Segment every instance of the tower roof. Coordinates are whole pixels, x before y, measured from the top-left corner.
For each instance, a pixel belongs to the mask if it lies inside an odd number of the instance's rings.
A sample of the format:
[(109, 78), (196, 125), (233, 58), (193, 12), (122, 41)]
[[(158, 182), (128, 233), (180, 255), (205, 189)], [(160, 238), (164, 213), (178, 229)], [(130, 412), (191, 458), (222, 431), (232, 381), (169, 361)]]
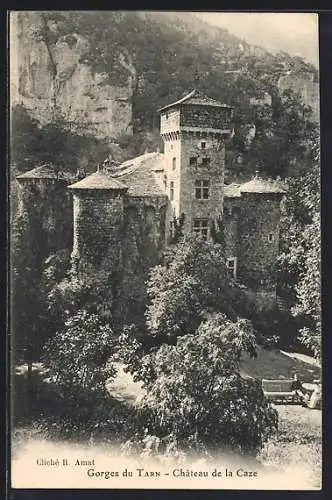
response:
[(277, 181), (265, 180), (261, 178), (256, 171), (256, 176), (250, 181), (245, 183), (240, 186), (240, 193), (257, 193), (261, 194), (268, 193), (278, 193), (282, 194), (286, 192), (280, 185)]
[(160, 112), (175, 106), (184, 105), (202, 105), (233, 109), (232, 107), (209, 97), (205, 95), (196, 89), (194, 89), (184, 97), (174, 102), (163, 107), (158, 110)]
[(16, 177), (18, 180), (29, 179), (52, 179), (57, 180), (62, 179), (70, 181), (74, 180), (75, 176), (73, 173), (63, 171), (51, 164), (44, 164), (34, 168)]
[(69, 186), (70, 189), (87, 190), (107, 190), (126, 191), (128, 188), (128, 186), (110, 176), (103, 172), (98, 171)]

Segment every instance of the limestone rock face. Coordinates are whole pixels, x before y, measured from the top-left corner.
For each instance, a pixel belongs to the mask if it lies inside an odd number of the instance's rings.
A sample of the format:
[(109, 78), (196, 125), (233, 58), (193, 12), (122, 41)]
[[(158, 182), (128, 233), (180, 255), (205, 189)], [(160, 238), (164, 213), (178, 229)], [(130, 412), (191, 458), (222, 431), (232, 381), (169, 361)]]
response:
[[(72, 130), (87, 131), (99, 138), (115, 139), (124, 133), (132, 134), (132, 102), (133, 90), (136, 83), (136, 71), (127, 54), (119, 53), (118, 61), (123, 70), (125, 83), (114, 84), (110, 79), (110, 73), (95, 73), (84, 59), (84, 55), (89, 49), (89, 41), (77, 33), (62, 35), (57, 32), (58, 27), (55, 22), (45, 21), (41, 12), (21, 12), (11, 14), (11, 94), (12, 104), (22, 103), (42, 124), (53, 122), (58, 115), (70, 126)], [(43, 36), (46, 28), (49, 37)]]
[(284, 76), (280, 77), (278, 84), (279, 91), (282, 92), (289, 89), (296, 93), (299, 93), (304, 103), (312, 108), (313, 112), (313, 119), (317, 122), (319, 122), (320, 101), (319, 100), (319, 83), (314, 81), (314, 75), (310, 73), (298, 73), (290, 73)]

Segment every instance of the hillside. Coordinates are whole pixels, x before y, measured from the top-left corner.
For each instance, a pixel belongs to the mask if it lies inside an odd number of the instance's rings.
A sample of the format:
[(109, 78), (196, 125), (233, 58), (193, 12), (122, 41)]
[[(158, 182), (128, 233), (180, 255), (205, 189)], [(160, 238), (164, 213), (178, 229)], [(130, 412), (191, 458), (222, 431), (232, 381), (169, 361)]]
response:
[[(303, 79), (317, 80), (317, 69), (298, 58), (293, 58), (284, 53), (273, 55), (260, 47), (252, 46), (223, 29), (209, 25), (189, 13), (153, 12), (71, 11), (21, 12), (13, 17), (12, 33), (15, 40), (11, 48), (15, 61), (12, 68), (17, 77), (12, 76), (12, 104), (21, 104), (42, 127), (59, 122), (60, 127), (78, 135), (87, 135), (102, 142), (117, 141), (125, 151), (124, 156), (139, 153), (147, 149), (154, 149), (159, 145), (157, 108), (182, 96), (194, 87), (213, 97), (234, 106), (234, 120), (235, 138), (230, 146), (230, 162), (236, 161), (237, 154), (245, 151), (253, 129), (256, 136), (263, 121), (259, 112), (261, 107), (271, 123), (280, 118), (285, 99), (281, 99), (281, 90), (287, 90), (287, 80), (282, 78), (290, 73), (293, 77), (290, 87), (297, 93), (297, 77), (301, 87)], [(315, 104), (315, 90), (308, 94), (307, 104)], [(267, 170), (272, 174), (283, 173), (280, 167)], [(254, 164), (257, 160), (257, 154), (244, 162)], [(80, 163), (86, 155), (78, 153)], [(291, 106), (286, 98), (286, 108)]]

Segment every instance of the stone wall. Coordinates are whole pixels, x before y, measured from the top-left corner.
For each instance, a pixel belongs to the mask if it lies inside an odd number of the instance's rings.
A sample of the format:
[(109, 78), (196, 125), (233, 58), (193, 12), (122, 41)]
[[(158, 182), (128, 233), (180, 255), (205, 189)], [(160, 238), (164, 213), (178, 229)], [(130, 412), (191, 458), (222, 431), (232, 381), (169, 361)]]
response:
[(223, 219), (224, 234), (225, 250), (225, 254), (227, 258), (238, 257), (239, 251), (239, 221), (241, 214), (241, 198), (225, 198), (224, 202)]
[[(222, 211), (223, 201), (224, 176), (225, 156), (225, 149), (224, 144), (218, 135), (208, 134), (200, 134), (186, 133), (182, 132), (181, 137), (181, 168), (180, 181), (181, 179), (180, 193), (179, 214), (185, 213), (185, 218), (184, 231), (189, 233), (192, 229), (192, 222), (194, 218), (207, 218), (211, 220), (219, 217)], [(209, 199), (205, 200), (195, 199), (195, 180), (210, 180)], [(197, 157), (197, 165), (190, 165), (190, 159), (193, 155)], [(203, 158), (210, 158), (210, 163), (207, 165), (202, 164)], [(205, 150), (201, 149), (201, 142), (205, 141)]]
[(72, 256), (73, 263), (78, 274), (85, 277), (90, 276), (96, 277), (100, 271), (103, 277), (107, 280), (114, 270), (121, 270), (122, 255), (121, 240), (123, 232), (123, 197), (112, 194), (108, 191), (93, 191), (87, 190), (73, 195), (74, 213), (74, 240)]
[(231, 109), (227, 108), (198, 105), (191, 106), (187, 105), (182, 107), (180, 121), (181, 127), (201, 127), (206, 129), (229, 130), (231, 129)]
[[(280, 211), (280, 195), (276, 194), (270, 194), (242, 193), (242, 200), (241, 215), (239, 219), (239, 229), (240, 239), (238, 269), (238, 279), (249, 287), (254, 290), (261, 289), (266, 291), (275, 289), (274, 268), (279, 252), (279, 233)], [(268, 241), (270, 233), (272, 236), (272, 241)]]
[(18, 183), (18, 194), (19, 198), (18, 207), (18, 214), (27, 213), (30, 225), (39, 236), (35, 239), (43, 242), (43, 248), (36, 248), (35, 251), (40, 254), (41, 259), (46, 257), (52, 253), (64, 249), (71, 250), (72, 244), (73, 222), (73, 213), (71, 196), (67, 189), (68, 182), (64, 180), (46, 179), (37, 178), (35, 179), (21, 179)]

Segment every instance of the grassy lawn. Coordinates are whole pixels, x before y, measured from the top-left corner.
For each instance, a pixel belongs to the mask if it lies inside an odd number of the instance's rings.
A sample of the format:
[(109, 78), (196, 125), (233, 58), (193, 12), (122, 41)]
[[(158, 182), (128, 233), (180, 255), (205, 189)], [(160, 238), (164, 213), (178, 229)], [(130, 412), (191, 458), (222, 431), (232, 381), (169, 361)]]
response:
[(286, 472), (291, 471), (295, 474), (303, 474), (313, 487), (321, 488), (322, 458), (322, 437), (321, 420), (322, 418), (320, 410), (313, 410), (297, 405), (277, 405), (276, 408), (279, 414), (279, 427), (278, 434), (266, 444), (261, 453), (259, 459), (269, 468), (273, 470)]

